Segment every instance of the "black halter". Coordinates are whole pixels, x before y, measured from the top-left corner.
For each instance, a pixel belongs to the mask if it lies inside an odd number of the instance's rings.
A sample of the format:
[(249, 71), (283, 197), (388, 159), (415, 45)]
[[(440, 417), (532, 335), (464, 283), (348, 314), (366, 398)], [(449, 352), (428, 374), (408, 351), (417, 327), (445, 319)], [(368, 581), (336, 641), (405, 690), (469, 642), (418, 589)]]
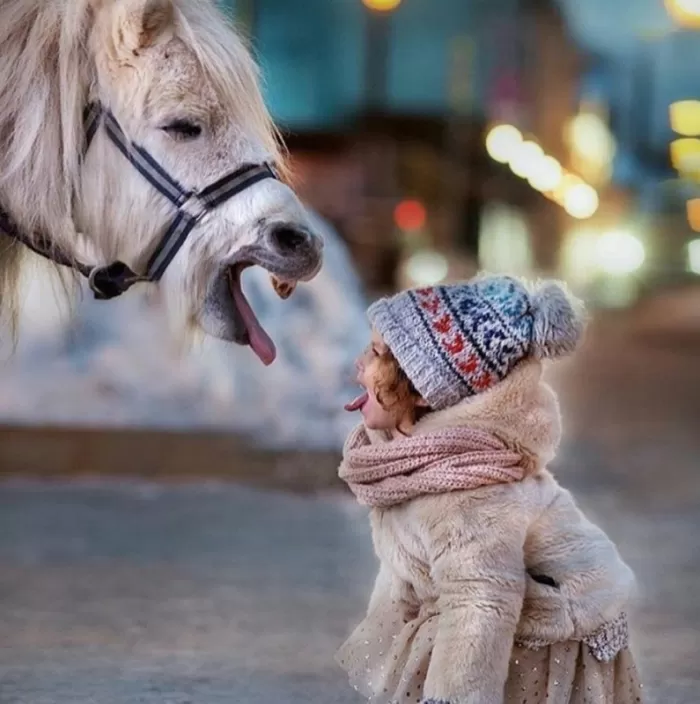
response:
[(24, 234), (8, 214), (0, 207), (0, 231), (24, 244), (38, 254), (59, 264), (73, 268), (87, 278), (96, 299), (105, 300), (119, 296), (137, 282), (145, 281), (156, 282), (160, 279), (192, 230), (202, 217), (242, 191), (264, 179), (277, 177), (272, 167), (266, 164), (244, 166), (226, 175), (200, 191), (192, 191), (183, 187), (163, 169), (147, 151), (129, 140), (110, 111), (103, 109), (99, 103), (91, 103), (85, 111), (85, 151), (86, 153), (101, 123), (109, 139), (152, 186), (175, 206), (176, 212), (155, 250), (148, 261), (145, 273), (138, 274), (120, 260), (105, 266), (92, 266), (76, 261), (56, 248), (47, 236), (37, 235), (30, 237)]

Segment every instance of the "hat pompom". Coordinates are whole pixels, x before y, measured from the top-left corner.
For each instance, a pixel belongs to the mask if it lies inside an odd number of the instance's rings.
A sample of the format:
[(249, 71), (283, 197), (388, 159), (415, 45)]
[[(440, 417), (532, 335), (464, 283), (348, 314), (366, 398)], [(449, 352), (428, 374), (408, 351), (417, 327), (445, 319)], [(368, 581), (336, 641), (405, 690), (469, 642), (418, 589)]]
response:
[(557, 359), (572, 353), (578, 345), (585, 329), (586, 319), (583, 303), (572, 295), (561, 282), (547, 281), (536, 284), (531, 294), (531, 302), (534, 319), (532, 335), (532, 352), (535, 357), (541, 359)]

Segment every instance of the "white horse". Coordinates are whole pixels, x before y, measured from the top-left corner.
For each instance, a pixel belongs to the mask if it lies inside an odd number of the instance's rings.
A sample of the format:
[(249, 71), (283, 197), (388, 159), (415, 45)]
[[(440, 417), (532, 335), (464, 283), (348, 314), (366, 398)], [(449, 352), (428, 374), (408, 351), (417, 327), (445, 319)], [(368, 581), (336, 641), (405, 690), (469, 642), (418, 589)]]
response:
[(311, 279), (321, 266), (322, 242), (298, 199), (284, 181), (285, 166), (280, 141), (261, 97), (256, 66), (237, 33), (211, 0), (0, 0), (0, 234), (0, 312), (16, 317), (19, 264), (28, 248), (85, 274), (97, 298), (114, 298), (138, 281), (160, 281), (170, 317), (182, 330), (199, 328), (218, 338), (250, 345), (265, 364), (274, 360), (275, 346), (260, 326), (240, 287), (241, 270), (257, 264), (270, 272), (280, 295), (286, 297), (298, 281)]

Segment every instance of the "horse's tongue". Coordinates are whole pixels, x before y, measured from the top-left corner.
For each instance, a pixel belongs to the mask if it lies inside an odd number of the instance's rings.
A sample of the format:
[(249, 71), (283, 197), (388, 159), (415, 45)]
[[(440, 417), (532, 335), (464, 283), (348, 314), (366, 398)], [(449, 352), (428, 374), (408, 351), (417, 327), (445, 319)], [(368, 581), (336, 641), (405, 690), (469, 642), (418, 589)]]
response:
[(231, 292), (235, 303), (243, 319), (246, 326), (249, 338), (250, 346), (256, 354), (265, 365), (269, 365), (276, 359), (276, 351), (275, 344), (262, 327), (243, 292), (241, 282), (239, 276), (231, 276), (230, 283)]

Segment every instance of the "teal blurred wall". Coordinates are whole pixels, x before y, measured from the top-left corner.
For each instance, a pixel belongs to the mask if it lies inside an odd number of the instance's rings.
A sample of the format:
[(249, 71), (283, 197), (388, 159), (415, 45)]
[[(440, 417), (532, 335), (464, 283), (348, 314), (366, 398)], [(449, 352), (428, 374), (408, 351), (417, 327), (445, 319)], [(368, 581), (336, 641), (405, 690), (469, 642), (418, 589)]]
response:
[[(286, 127), (294, 129), (319, 129), (337, 127), (363, 109), (366, 42), (366, 9), (360, 0), (228, 0), (224, 3), (240, 19), (244, 20), (253, 7), (253, 45), (264, 73), (266, 99), (276, 120)], [(390, 111), (442, 114), (449, 106), (450, 52), (453, 40), (479, 36), (475, 26), (470, 26), (473, 0), (404, 0), (391, 17), (387, 65), (387, 106)], [(473, 82), (477, 107), (479, 102), (479, 77), (464, 76), (463, 80)]]
[(391, 107), (402, 111), (433, 112), (442, 112), (448, 109), (451, 56), (450, 51), (455, 39), (468, 36), (469, 29), (474, 30), (468, 22), (473, 14), (470, 0), (412, 1), (402, 3), (393, 18), (393, 29), (389, 65), (388, 93)]
[(356, 110), (361, 100), (363, 84), (364, 23), (363, 8), (359, 0), (306, 0), (302, 2), (271, 0), (256, 0), (254, 42), (266, 81), (266, 91), (270, 107), (276, 119), (287, 126), (298, 128), (326, 127), (341, 122)]

